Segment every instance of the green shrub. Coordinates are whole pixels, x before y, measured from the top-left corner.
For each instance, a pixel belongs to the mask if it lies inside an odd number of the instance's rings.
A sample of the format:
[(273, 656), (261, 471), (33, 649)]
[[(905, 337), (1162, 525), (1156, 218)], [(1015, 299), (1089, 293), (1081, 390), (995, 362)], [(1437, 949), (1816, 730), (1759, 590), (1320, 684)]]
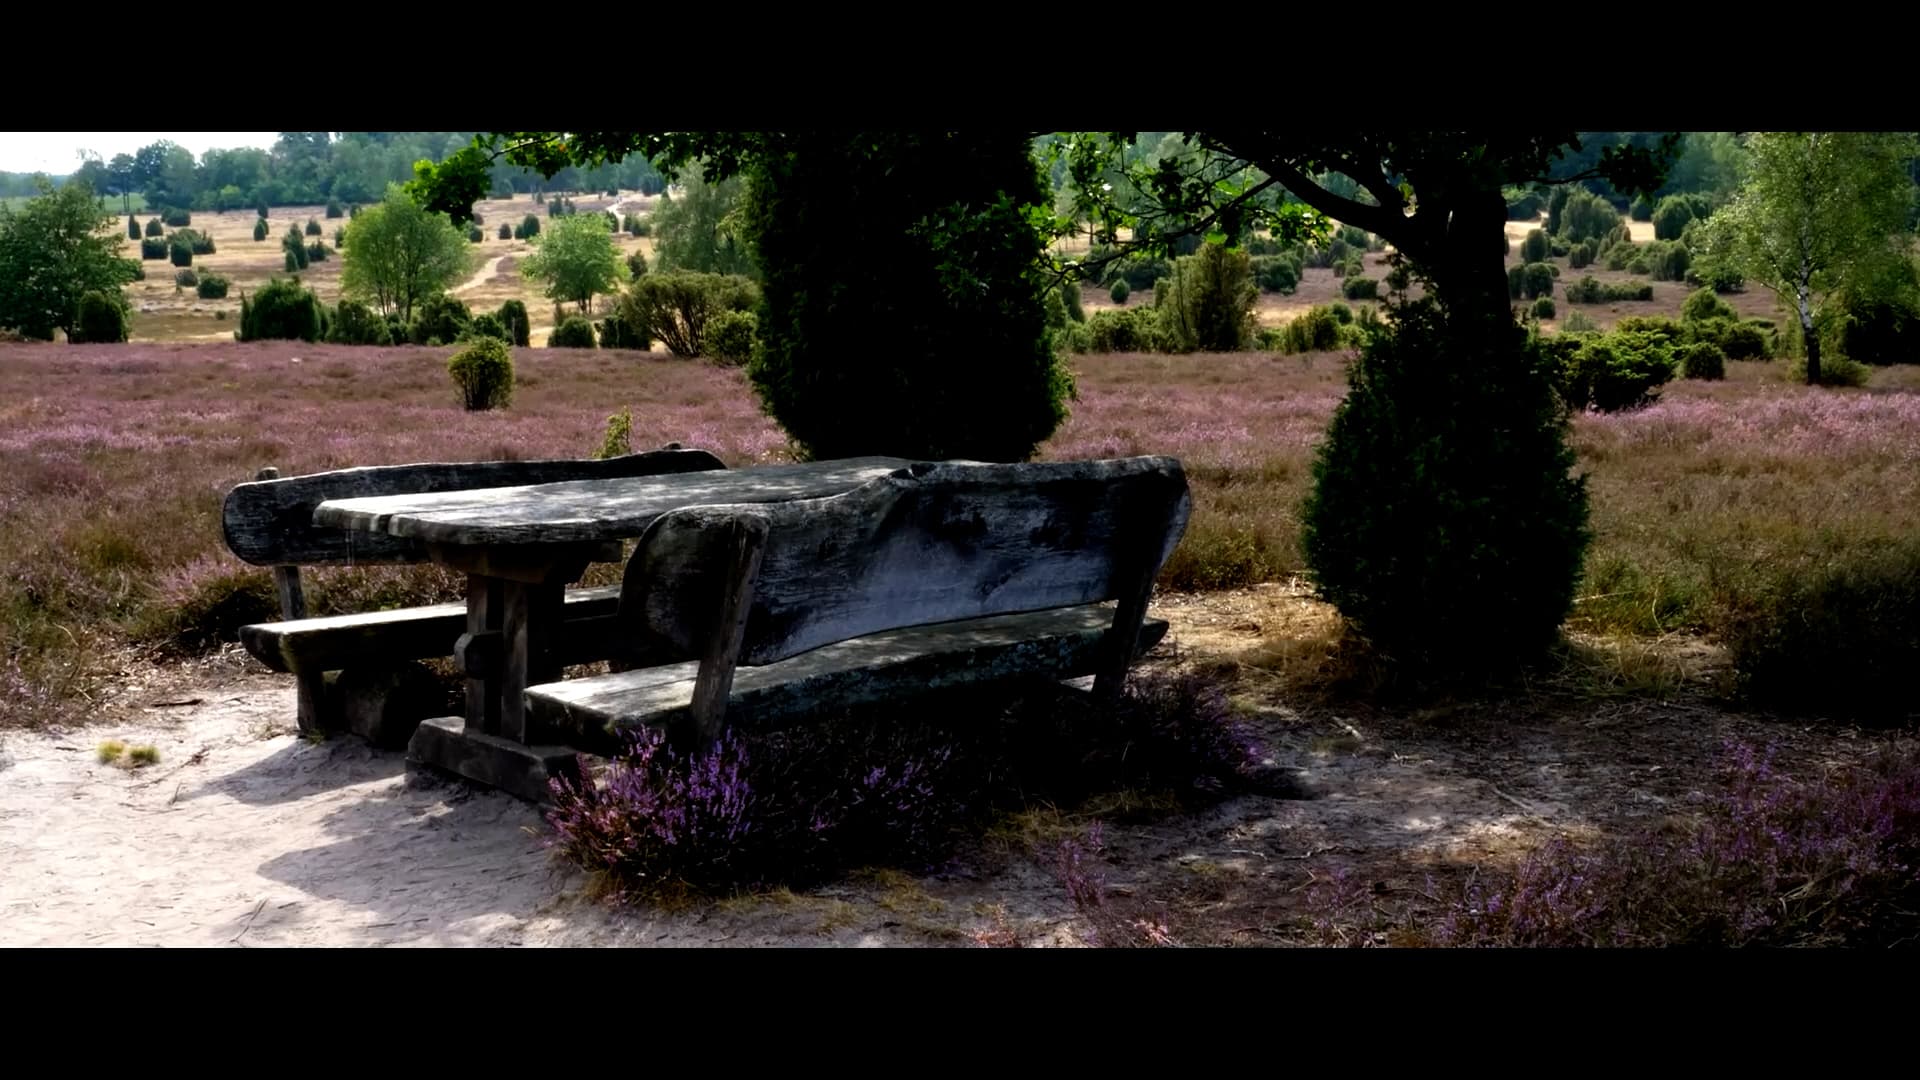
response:
[(1731, 325), (1718, 335), (1715, 342), (1730, 360), (1770, 360), (1775, 352), (1774, 337), (1769, 328), (1764, 329), (1749, 321)]
[[(1656, 241), (1643, 246), (1641, 253), (1629, 267), (1635, 271), (1648, 273), (1655, 281), (1683, 281), (1691, 262), (1691, 255), (1688, 249), (1681, 243)], [(1640, 270), (1638, 265), (1640, 258), (1645, 258), (1645, 271)]]
[(304, 228), (305, 235), (315, 237), (323, 235), (323, 228), (316, 219), (310, 217), (307, 221)]
[(583, 316), (575, 315), (565, 319), (551, 333), (548, 342), (548, 348), (595, 349), (595, 329), (593, 324)]
[[(1872, 369), (1867, 366), (1842, 355), (1831, 353), (1822, 353), (1819, 385), (1827, 387), (1862, 387), (1871, 379)], [(1792, 361), (1784, 374), (1788, 381), (1798, 384), (1806, 384), (1806, 360), (1803, 352)]]
[(1074, 281), (1065, 281), (1059, 287), (1059, 292), (1066, 314), (1071, 321), (1084, 324), (1086, 317), (1081, 290), (1078, 283)]
[(141, 257), (145, 260), (154, 260), (165, 259), (169, 257), (169, 245), (166, 240), (149, 237), (141, 240)]
[(471, 325), (472, 315), (466, 304), (451, 295), (442, 293), (430, 297), (419, 305), (413, 313), (413, 324), (410, 328), (411, 342), (417, 345), (438, 343), (449, 344), (459, 341)]
[(1366, 300), (1377, 299), (1379, 294), (1378, 288), (1379, 282), (1374, 279), (1362, 277), (1348, 277), (1343, 280), (1342, 289), (1343, 296), (1349, 300)]
[(241, 326), (236, 335), (240, 341), (275, 339), (313, 341), (321, 340), (328, 326), (325, 312), (315, 295), (296, 281), (275, 279), (250, 297), (243, 295), (240, 319)]
[[(1159, 258), (1134, 256), (1124, 259), (1118, 259), (1106, 264), (1099, 283), (1109, 285), (1118, 280), (1126, 281), (1131, 291), (1137, 292), (1151, 290), (1156, 283), (1171, 273), (1172, 265), (1169, 261)], [(1089, 255), (1089, 259), (1101, 258), (1112, 253), (1107, 249), (1095, 248)]]
[(1565, 286), (1565, 298), (1571, 304), (1593, 304), (1652, 300), (1653, 288), (1650, 283), (1604, 284), (1589, 275)]
[(463, 405), (468, 411), (482, 411), (510, 406), (514, 385), (514, 368), (511, 352), (505, 343), (495, 338), (488, 337), (475, 340), (448, 359), (448, 371), (460, 393)]
[(129, 239), (136, 241), (140, 240), (142, 236), (141, 228), (136, 218), (131, 214), (129, 214), (127, 227)]
[(326, 204), (325, 211), (325, 217), (328, 219), (341, 219), (344, 215), (344, 207), (338, 199), (334, 198), (330, 198)]
[(1838, 322), (1838, 331), (1831, 336), (1838, 353), (1858, 362), (1874, 365), (1920, 362), (1920, 305), (1910, 293), (1883, 298), (1862, 299), (1847, 295), (1837, 296), (1833, 309)]
[(1604, 413), (1643, 407), (1656, 399), (1658, 388), (1673, 379), (1675, 365), (1671, 345), (1657, 334), (1616, 331), (1607, 335), (1582, 341), (1566, 367), (1563, 390), (1567, 403), (1576, 410), (1590, 407)]
[(1131, 293), (1131, 288), (1123, 278), (1114, 281), (1109, 291), (1109, 297), (1112, 303), (1124, 306)]
[(264, 241), (269, 233), (267, 221), (263, 218), (257, 218), (252, 231), (253, 240), (257, 242)]
[(515, 238), (515, 231), (513, 227), (507, 223), (503, 223), (498, 226), (497, 233), (498, 240), (506, 240)]
[(1508, 220), (1522, 221), (1537, 219), (1547, 204), (1537, 191), (1529, 190), (1510, 189), (1506, 194)]
[(541, 226), (539, 217), (530, 213), (525, 216), (521, 224), (515, 233), (517, 239), (530, 239), (539, 235)]
[(1522, 263), (1535, 263), (1547, 261), (1550, 250), (1546, 234), (1538, 228), (1527, 231), (1522, 242), (1520, 255)]
[(331, 254), (323, 241), (315, 241), (307, 246), (307, 250), (310, 262), (322, 262), (327, 260)]
[(459, 340), (466, 341), (488, 338), (512, 345), (511, 332), (496, 314), (483, 313), (474, 317), (471, 323), (464, 330)]
[(386, 346), (394, 342), (387, 322), (364, 303), (343, 299), (334, 310), (326, 341), (336, 344), (359, 346)]
[(282, 247), (290, 262), (289, 269), (304, 270), (309, 266), (311, 255), (298, 228), (290, 225), (287, 232), (282, 236)]
[(1556, 276), (1552, 264), (1535, 262), (1525, 265), (1522, 269), (1522, 286), (1524, 298), (1531, 299), (1552, 295)]
[(1291, 294), (1297, 289), (1301, 272), (1301, 264), (1297, 254), (1282, 254), (1267, 256), (1257, 256), (1253, 258), (1252, 265), (1256, 280), (1262, 291), (1284, 294)]
[(256, 198), (255, 206), (257, 218), (263, 220), (267, 219), (269, 215), (269, 207), (268, 203), (264, 197)]
[(145, 236), (150, 238), (163, 236), (165, 228), (159, 217), (149, 218), (144, 228)]
[(1418, 673), (1472, 675), (1533, 658), (1554, 641), (1571, 605), (1588, 538), (1586, 490), (1567, 441), (1568, 419), (1539, 350), (1507, 317), (1478, 327), (1450, 325), (1436, 302), (1423, 300), (1397, 307), (1391, 328), (1370, 334), (1349, 374), (1349, 393), (1339, 407), (1314, 460), (1312, 489), (1303, 508), (1303, 547), (1320, 592), (1382, 653)]
[(1651, 215), (1657, 240), (1679, 240), (1685, 228), (1696, 216), (1697, 203), (1690, 196), (1670, 195), (1662, 199)]
[(132, 279), (136, 281), (141, 281), (146, 279), (146, 274), (143, 263), (136, 261), (130, 261), (130, 267), (132, 275)]
[(1645, 194), (1635, 198), (1631, 205), (1629, 213), (1631, 220), (1639, 222), (1651, 221), (1654, 205)]
[(519, 347), (528, 347), (530, 340), (530, 318), (524, 303), (516, 299), (505, 301), (500, 309), (498, 315), (499, 321), (508, 331), (510, 343)]
[(82, 294), (77, 306), (75, 326), (69, 334), (69, 341), (75, 343), (119, 343), (127, 340), (131, 315), (123, 295), (116, 290), (111, 293), (99, 290), (90, 290)]
[(217, 250), (214, 239), (209, 235), (190, 229), (182, 229), (176, 233), (174, 239), (178, 240), (185, 239), (195, 256), (202, 256), (216, 254)]
[(1349, 342), (1343, 323), (1335, 313), (1337, 309), (1331, 306), (1313, 306), (1281, 327), (1280, 350), (1289, 354), (1338, 350)]
[(1619, 333), (1640, 334), (1648, 335), (1670, 346), (1675, 345), (1690, 338), (1688, 327), (1674, 319), (1664, 316), (1636, 316), (1624, 317), (1615, 324), (1614, 331)]
[(1685, 279), (1688, 283), (1706, 287), (1720, 294), (1737, 293), (1744, 289), (1744, 277), (1738, 272), (1722, 262), (1702, 262), (1696, 259), (1689, 267)]
[(284, 252), (284, 258), (283, 263), (285, 271), (291, 274), (296, 274), (301, 268), (297, 256), (290, 250)]
[(596, 324), (600, 349), (615, 350), (650, 351), (652, 343), (650, 332), (646, 327), (635, 326), (629, 319), (617, 312)]
[(1850, 551), (1842, 558), (1823, 553), (1792, 565), (1729, 568), (1719, 590), (1718, 636), (1727, 649), (1743, 691), (1757, 702), (1771, 708), (1867, 722), (1897, 722), (1911, 719), (1917, 711), (1911, 676), (1920, 664), (1920, 543), (1909, 537), (1872, 551)]
[(1620, 214), (1610, 203), (1582, 187), (1569, 192), (1556, 227), (1551, 232), (1569, 243), (1577, 243), (1584, 240), (1598, 240), (1622, 223)]
[(1157, 314), (1153, 309), (1143, 306), (1119, 311), (1102, 311), (1093, 313), (1088, 320), (1088, 350), (1099, 353), (1156, 351), (1158, 347), (1158, 327)]
[(1738, 320), (1737, 312), (1710, 288), (1701, 288), (1690, 294), (1684, 302), (1681, 311), (1681, 319), (1686, 322), (1702, 322), (1712, 319)]
[(1556, 315), (1556, 305), (1550, 297), (1542, 296), (1535, 300), (1531, 309), (1533, 315), (1539, 319), (1553, 319)]
[(1259, 291), (1253, 280), (1250, 257), (1244, 252), (1230, 249), (1219, 243), (1207, 243), (1194, 254), (1176, 260), (1173, 273), (1156, 292), (1155, 305), (1160, 313), (1165, 349), (1175, 352), (1206, 351), (1222, 352), (1235, 351), (1253, 343), (1253, 306)]
[(1583, 241), (1570, 248), (1568, 255), (1570, 267), (1576, 269), (1586, 268), (1594, 261), (1594, 246), (1592, 241)]
[(199, 278), (195, 271), (190, 268), (176, 270), (174, 277), (177, 288), (192, 288), (198, 285)]
[(1707, 341), (1692, 341), (1680, 345), (1675, 351), (1681, 376), (1686, 379), (1701, 380), (1724, 380), (1726, 356), (1718, 345)]
[(180, 239), (176, 238), (169, 241), (169, 251), (170, 261), (177, 267), (191, 266), (193, 259), (193, 251), (190, 243)]
[(484, 242), (484, 234), (480, 227), (476, 225), (470, 225), (467, 234), (469, 241), (476, 244)]
[(1343, 302), (1335, 301), (1326, 306), (1328, 311), (1338, 324), (1344, 327), (1351, 325), (1354, 321), (1353, 309)]
[(182, 228), (191, 224), (191, 213), (185, 209), (173, 208), (162, 210), (161, 217), (166, 226), (173, 228)]
[(706, 355), (706, 332), (713, 319), (723, 312), (753, 310), (759, 295), (751, 280), (738, 276), (676, 271), (645, 276), (633, 282), (620, 301), (620, 315), (636, 327), (646, 327), (650, 336), (661, 341), (675, 357), (690, 358)]
[(1575, 309), (1562, 322), (1560, 328), (1563, 336), (1586, 332), (1597, 331), (1598, 327), (1588, 315)]
[[(750, 360), (757, 336), (757, 317), (751, 311), (724, 311), (713, 318), (707, 329), (707, 353), (714, 359), (730, 365), (744, 365)], [(1068, 286), (1077, 294), (1077, 286)]]

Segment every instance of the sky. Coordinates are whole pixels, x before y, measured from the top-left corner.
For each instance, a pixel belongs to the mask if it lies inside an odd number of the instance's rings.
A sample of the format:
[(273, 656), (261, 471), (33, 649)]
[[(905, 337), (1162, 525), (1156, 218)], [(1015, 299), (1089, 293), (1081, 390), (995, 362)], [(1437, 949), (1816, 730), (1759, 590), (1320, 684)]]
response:
[(249, 147), (270, 148), (278, 137), (279, 132), (0, 132), (0, 171), (15, 172), (43, 171), (55, 176), (70, 173), (80, 165), (79, 150), (84, 149), (98, 153), (103, 160), (110, 161), (118, 153), (132, 154), (142, 147), (161, 140), (170, 140), (189, 150), (197, 157), (209, 149)]

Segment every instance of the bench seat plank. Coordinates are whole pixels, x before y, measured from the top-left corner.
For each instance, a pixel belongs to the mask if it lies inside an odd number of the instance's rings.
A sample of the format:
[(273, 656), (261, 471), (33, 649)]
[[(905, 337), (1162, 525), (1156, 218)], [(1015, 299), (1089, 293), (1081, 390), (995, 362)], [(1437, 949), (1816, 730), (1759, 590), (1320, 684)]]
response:
[[(404, 609), (304, 619), (244, 626), (239, 631), (240, 640), (252, 655), (276, 671), (335, 670), (366, 659), (398, 661), (450, 656), (457, 639), (466, 631), (467, 606), (463, 601)], [(619, 585), (567, 590), (563, 597), (566, 620), (614, 616), (619, 605)]]
[[(774, 663), (737, 667), (727, 707), (728, 723), (765, 728), (815, 712), (825, 705), (838, 707), (975, 684), (1030, 677), (1065, 679), (1093, 673), (1115, 614), (1112, 604), (1091, 604), (1043, 611), (994, 616), (892, 630), (830, 644)], [(583, 746), (607, 747), (607, 733), (641, 725), (677, 724), (689, 716), (699, 663), (686, 662), (530, 687), (526, 693), (530, 717), (541, 730), (576, 740)], [(1153, 647), (1169, 629), (1165, 620), (1147, 619), (1140, 629), (1139, 651)]]

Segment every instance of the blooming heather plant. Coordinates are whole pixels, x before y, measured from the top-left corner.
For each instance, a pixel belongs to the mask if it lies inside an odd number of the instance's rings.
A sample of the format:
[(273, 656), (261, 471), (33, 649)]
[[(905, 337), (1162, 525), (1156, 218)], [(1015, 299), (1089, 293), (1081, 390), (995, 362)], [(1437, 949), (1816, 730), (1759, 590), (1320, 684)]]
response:
[(1912, 946), (1920, 942), (1920, 759), (1911, 750), (1887, 754), (1863, 767), (1804, 782), (1777, 770), (1773, 753), (1738, 744), (1729, 748), (1726, 787), (1706, 805), (1700, 823), (1689, 831), (1645, 831), (1587, 849), (1564, 840), (1529, 858), (1509, 880), (1470, 887), (1432, 933), (1436, 944), (1472, 946)]

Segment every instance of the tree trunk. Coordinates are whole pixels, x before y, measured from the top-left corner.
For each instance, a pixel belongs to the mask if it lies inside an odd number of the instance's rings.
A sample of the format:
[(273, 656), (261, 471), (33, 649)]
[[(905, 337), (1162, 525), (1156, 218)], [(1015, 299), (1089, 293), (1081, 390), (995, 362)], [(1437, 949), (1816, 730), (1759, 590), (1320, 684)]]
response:
[(1806, 356), (1806, 383), (1810, 386), (1819, 385), (1821, 381), (1820, 342), (1815, 326), (1806, 289), (1802, 286), (1798, 298), (1799, 319)]

